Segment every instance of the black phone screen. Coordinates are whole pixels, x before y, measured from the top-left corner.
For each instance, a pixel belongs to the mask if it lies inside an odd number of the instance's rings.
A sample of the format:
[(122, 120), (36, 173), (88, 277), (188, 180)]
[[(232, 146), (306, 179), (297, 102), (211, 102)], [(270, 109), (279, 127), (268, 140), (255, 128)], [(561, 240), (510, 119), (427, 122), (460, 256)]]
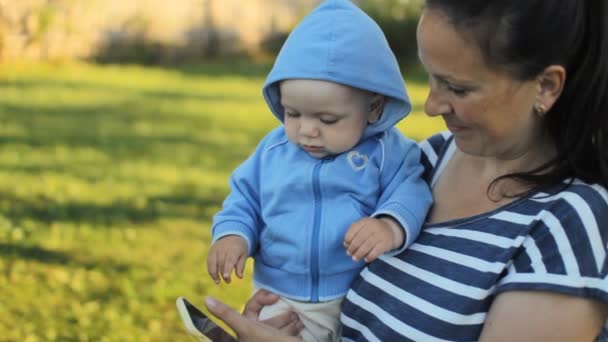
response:
[(199, 331), (210, 339), (215, 342), (236, 342), (235, 338), (224, 330), (209, 318), (202, 312), (188, 301), (184, 299), (184, 302), (190, 316), (194, 325)]

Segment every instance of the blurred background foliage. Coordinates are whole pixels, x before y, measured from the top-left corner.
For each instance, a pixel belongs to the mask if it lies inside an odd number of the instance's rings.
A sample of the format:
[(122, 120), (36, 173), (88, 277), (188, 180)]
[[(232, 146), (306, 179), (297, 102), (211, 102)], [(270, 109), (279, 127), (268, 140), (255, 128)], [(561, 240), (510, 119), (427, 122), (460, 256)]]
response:
[[(173, 65), (229, 57), (250, 58), (273, 57), (295, 23), (320, 1), (316, 0), (249, 0), (245, 2), (238, 0), (135, 0), (126, 2), (119, 0), (0, 0), (0, 61), (17, 60), (70, 60), (75, 58), (99, 62)], [(415, 26), (421, 7), (421, 0), (360, 0), (355, 2), (372, 16), (384, 30), (391, 45), (404, 65), (415, 61)]]
[[(202, 308), (204, 295), (216, 296), (238, 309), (250, 294), (251, 263), (244, 279), (229, 285), (214, 285), (206, 273), (206, 254), (209, 247), (211, 219), (227, 193), (229, 173), (251, 152), (261, 137), (278, 124), (261, 97), (261, 87), (271, 61), (287, 31), (318, 1), (256, 0), (241, 1), (223, 0), (0, 0), (0, 341), (189, 341), (174, 306), (176, 296), (185, 296)], [(415, 54), (414, 38), (403, 38), (412, 34), (420, 4), (416, 1), (366, 0), (357, 2), (376, 18), (387, 32), (392, 47), (404, 55)], [(443, 124), (421, 113), (427, 89), (424, 73), (404, 56), (404, 71), (415, 110), (398, 127), (417, 141), (445, 128)]]

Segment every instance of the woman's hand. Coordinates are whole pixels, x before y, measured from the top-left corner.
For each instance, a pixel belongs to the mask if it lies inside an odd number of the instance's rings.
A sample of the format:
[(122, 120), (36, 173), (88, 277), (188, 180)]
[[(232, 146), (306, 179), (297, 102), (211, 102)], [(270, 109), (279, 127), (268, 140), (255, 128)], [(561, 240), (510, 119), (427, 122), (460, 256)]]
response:
[[(295, 337), (301, 330), (303, 326), (295, 313), (285, 313), (275, 317), (262, 323), (250, 315), (258, 314), (261, 307), (256, 306), (261, 302), (256, 301), (251, 305), (252, 300), (247, 304), (250, 308), (246, 307), (244, 315), (239, 314), (237, 311), (211, 297), (205, 298), (205, 304), (210, 312), (225, 323), (234, 330), (240, 342), (282, 342), (301, 341), (300, 337)], [(272, 319), (272, 326), (269, 324)]]
[[(257, 320), (261, 311), (264, 306), (271, 305), (275, 303), (279, 300), (279, 296), (276, 294), (271, 292), (264, 289), (259, 289), (261, 290), (256, 291), (252, 297), (247, 302), (243, 311), (243, 315), (252, 319)], [(277, 327), (270, 322), (265, 322), (268, 324)]]

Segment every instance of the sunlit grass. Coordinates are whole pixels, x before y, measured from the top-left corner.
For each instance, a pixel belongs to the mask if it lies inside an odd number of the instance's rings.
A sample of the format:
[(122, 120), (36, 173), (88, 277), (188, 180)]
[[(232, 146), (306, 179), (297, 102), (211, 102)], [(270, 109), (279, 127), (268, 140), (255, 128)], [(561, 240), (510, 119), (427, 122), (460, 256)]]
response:
[[(83, 64), (0, 65), (0, 290), (0, 341), (51, 341), (55, 340), (100, 341), (159, 341), (188, 340), (175, 309), (176, 296), (184, 295), (201, 307), (204, 295), (214, 295), (236, 307), (241, 306), (250, 294), (250, 262), (246, 279), (229, 285), (215, 286), (206, 273), (205, 257), (210, 239), (210, 222), (227, 192), (229, 174), (253, 149), (260, 138), (279, 123), (268, 111), (261, 95), (263, 73), (259, 67), (166, 69), (131, 66), (98, 66)], [(398, 126), (411, 137), (418, 140), (442, 129), (442, 124), (421, 114), (426, 86), (413, 80), (407, 84), (415, 110)]]

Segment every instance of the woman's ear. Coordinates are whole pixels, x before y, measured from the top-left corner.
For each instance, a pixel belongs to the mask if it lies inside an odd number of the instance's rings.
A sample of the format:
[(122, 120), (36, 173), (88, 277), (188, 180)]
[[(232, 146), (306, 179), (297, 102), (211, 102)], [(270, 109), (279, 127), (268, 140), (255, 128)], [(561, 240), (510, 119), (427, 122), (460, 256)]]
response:
[(378, 94), (373, 94), (369, 103), (369, 108), (368, 123), (372, 124), (378, 121), (383, 113), (385, 101), (385, 96)]
[(550, 110), (561, 94), (563, 90), (566, 79), (566, 71), (564, 67), (560, 65), (550, 65), (541, 72), (537, 79), (539, 83), (539, 91), (537, 97), (537, 105), (542, 106), (548, 111)]

